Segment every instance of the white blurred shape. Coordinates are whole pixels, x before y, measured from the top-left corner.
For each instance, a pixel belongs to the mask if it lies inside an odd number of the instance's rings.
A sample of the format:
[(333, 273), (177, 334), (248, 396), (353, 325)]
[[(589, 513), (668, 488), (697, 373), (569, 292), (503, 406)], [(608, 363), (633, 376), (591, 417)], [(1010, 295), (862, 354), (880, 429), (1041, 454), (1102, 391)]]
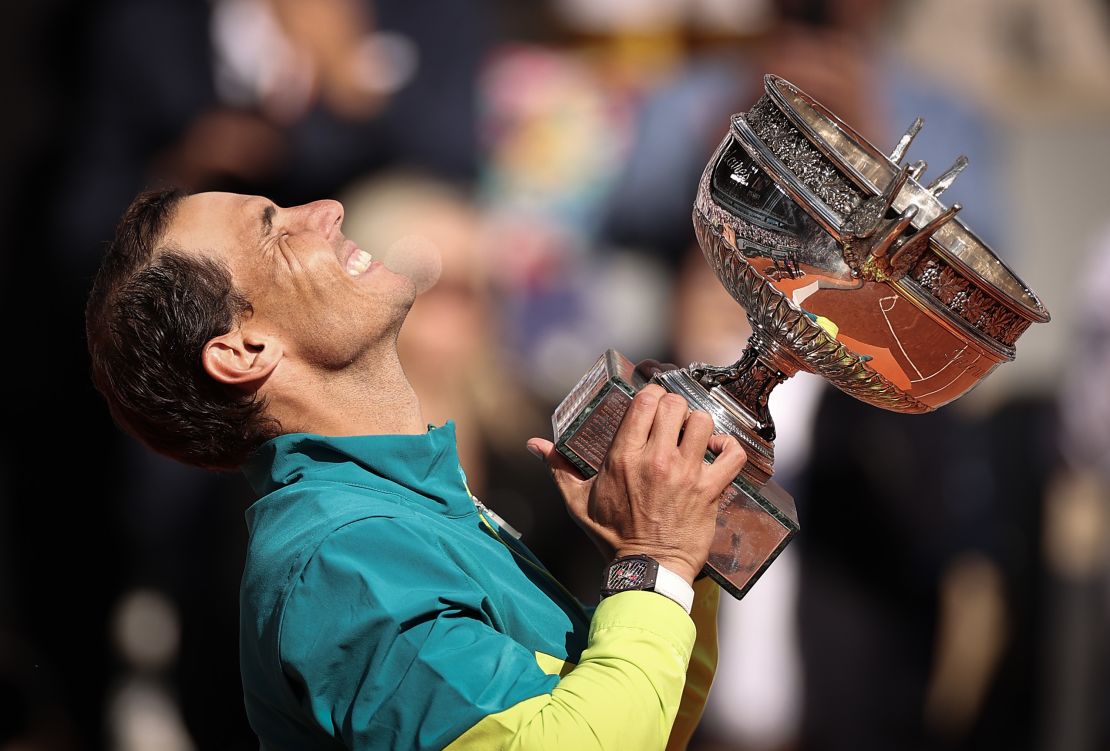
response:
[(811, 373), (801, 371), (771, 391), (768, 406), (776, 427), (774, 470), (780, 477), (793, 476), (802, 469), (811, 449), (814, 418), (822, 392), (827, 387), (823, 379)]
[(1079, 329), (1070, 353), (1071, 363), (1065, 370), (1064, 383), (1061, 390), (1062, 442), (1065, 455), (1073, 467), (1097, 471), (1103, 478), (1110, 478), (1110, 351), (1110, 272), (1110, 229), (1096, 245), (1094, 252), (1084, 265), (1073, 315)]
[(216, 86), (221, 100), (228, 105), (246, 107), (264, 105), (277, 110), (273, 114), (283, 119), (292, 119), (306, 109), (311, 99), (314, 74), (311, 63), (292, 48), (269, 3), (264, 0), (216, 0), (213, 5), (211, 33), (216, 62)]
[(180, 624), (176, 608), (166, 596), (154, 590), (136, 589), (125, 595), (117, 607), (113, 625), (113, 636), (120, 653), (136, 668), (150, 671), (166, 668), (171, 664), (177, 653), (180, 639)]
[(641, 254), (627, 251), (613, 252), (590, 276), (590, 293), (586, 298), (590, 309), (588, 317), (593, 331), (601, 333), (609, 344), (598, 343), (597, 356), (608, 346), (613, 346), (627, 356), (636, 359), (643, 353), (663, 352), (670, 319), (668, 287), (670, 281), (659, 263)]
[(419, 67), (419, 51), (413, 40), (406, 36), (391, 32), (379, 32), (368, 35), (359, 47), (359, 82), (366, 90), (386, 95), (392, 94), (401, 89), (414, 78)]
[[(707, 710), (707, 723), (723, 737), (742, 742), (744, 748), (754, 751), (789, 747), (796, 738), (800, 726), (803, 695), (803, 668), (799, 651), (796, 617), (799, 580), (799, 560), (793, 547), (786, 548), (741, 602), (729, 597), (722, 597), (719, 624), (720, 659)], [(808, 373), (799, 373), (772, 391), (769, 406), (778, 434), (775, 444), (775, 473), (780, 477), (796, 476), (810, 456), (813, 423), (822, 391), (827, 388), (821, 378)]]
[(788, 747), (798, 732), (802, 706), (802, 668), (798, 651), (795, 618), (798, 583), (798, 559), (794, 550), (788, 547), (740, 602), (729, 596), (722, 596), (720, 614), (720, 654), (717, 670), (707, 708), (707, 722), (716, 733), (753, 751)]
[(401, 237), (388, 246), (380, 260), (388, 268), (396, 273), (409, 277), (415, 285), (417, 294), (421, 294), (432, 288), (439, 279), (443, 268), (442, 254), (438, 245), (424, 234), (409, 234)]
[(556, 5), (559, 13), (574, 27), (580, 30), (607, 33), (639, 33), (663, 31), (689, 24), (705, 29), (712, 29), (720, 33), (747, 33), (765, 27), (771, 15), (768, 0), (608, 0), (604, 3), (593, 0), (557, 0)]
[(109, 728), (112, 738), (112, 747), (118, 751), (194, 751), (195, 747), (188, 733), (176, 704), (161, 686), (148, 680), (134, 679), (126, 682), (115, 695), (109, 706)]
[(766, 29), (773, 20), (773, 10), (767, 0), (688, 0), (694, 25), (701, 29), (718, 33), (751, 34)]
[(568, 384), (575, 384), (602, 353), (598, 351), (596, 346), (587, 342), (576, 332), (570, 329), (560, 328), (545, 332), (540, 338), (535, 348), (534, 363), (534, 382), (530, 385), (534, 391), (548, 398), (557, 400), (565, 396), (568, 390)]
[(574, 26), (583, 30), (611, 32), (616, 31), (653, 31), (674, 26), (681, 21), (685, 4), (684, 0), (611, 0), (599, 3), (594, 0), (557, 0), (556, 5), (560, 13)]

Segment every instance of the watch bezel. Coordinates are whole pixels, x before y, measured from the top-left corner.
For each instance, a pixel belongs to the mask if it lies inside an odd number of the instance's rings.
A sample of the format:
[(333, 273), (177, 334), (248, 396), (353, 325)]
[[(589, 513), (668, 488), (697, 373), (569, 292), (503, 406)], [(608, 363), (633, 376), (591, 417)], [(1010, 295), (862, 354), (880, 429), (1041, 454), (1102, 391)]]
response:
[[(602, 584), (601, 593), (602, 598), (625, 591), (654, 591), (657, 582), (659, 565), (657, 561), (649, 556), (641, 554), (632, 555), (619, 557), (610, 563), (605, 570)], [(637, 583), (621, 582), (614, 582), (613, 577), (616, 572), (623, 567), (627, 568), (632, 562), (642, 562), (646, 564), (642, 581)]]

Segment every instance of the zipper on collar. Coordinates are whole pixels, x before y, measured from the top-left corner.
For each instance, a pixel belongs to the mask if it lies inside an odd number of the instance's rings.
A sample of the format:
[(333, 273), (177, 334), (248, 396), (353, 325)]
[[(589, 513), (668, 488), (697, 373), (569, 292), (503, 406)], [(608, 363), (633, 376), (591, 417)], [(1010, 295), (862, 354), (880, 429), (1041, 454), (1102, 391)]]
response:
[(471, 494), (470, 496), (472, 500), (479, 512), (495, 522), (499, 527), (516, 540), (522, 539), (522, 534), (509, 524), (491, 509), (489, 508), (476, 497)]

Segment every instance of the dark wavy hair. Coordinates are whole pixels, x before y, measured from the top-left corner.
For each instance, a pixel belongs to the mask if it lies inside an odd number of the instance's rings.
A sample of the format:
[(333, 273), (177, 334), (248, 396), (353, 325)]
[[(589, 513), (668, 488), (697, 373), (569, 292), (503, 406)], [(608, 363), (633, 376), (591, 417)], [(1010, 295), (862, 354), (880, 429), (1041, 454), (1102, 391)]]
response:
[(116, 423), (153, 449), (188, 464), (215, 469), (232, 469), (242, 464), (257, 447), (279, 433), (278, 423), (265, 415), (265, 402), (256, 394), (223, 384), (210, 377), (202, 366), (202, 352), (206, 342), (229, 331), (252, 310), (249, 301), (236, 289), (227, 266), (206, 257), (189, 255), (164, 243), (165, 232), (185, 194), (178, 189), (145, 192), (136, 197), (123, 216), (96, 276), (86, 308), (86, 330), (93, 382), (106, 400)]

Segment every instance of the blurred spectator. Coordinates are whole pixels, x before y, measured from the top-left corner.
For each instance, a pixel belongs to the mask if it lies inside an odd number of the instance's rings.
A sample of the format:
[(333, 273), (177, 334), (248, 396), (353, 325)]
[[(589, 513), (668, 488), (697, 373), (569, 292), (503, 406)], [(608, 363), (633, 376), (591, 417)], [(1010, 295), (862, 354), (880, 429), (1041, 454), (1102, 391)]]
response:
[[(967, 738), (993, 679), (1007, 624), (999, 568), (1007, 552), (1027, 558), (1031, 531), (1012, 525), (1017, 498), (1007, 508), (993, 486), (983, 434), (952, 409), (911, 417), (882, 412), (830, 389), (818, 412), (810, 465), (800, 496), (804, 499), (805, 534), (798, 537), (802, 558), (799, 618), (805, 675), (803, 749), (941, 748)], [(1006, 740), (1029, 738), (1028, 713), (1016, 718), (1008, 708), (1004, 715), (1013, 719)], [(998, 738), (982, 738), (970, 748), (998, 748)], [(971, 639), (970, 649), (946, 658), (945, 651), (960, 648), (964, 638)], [(1028, 687), (1028, 676), (1014, 675), (1010, 677)], [(939, 682), (930, 696), (930, 678)], [(851, 425), (851, 440), (844, 439), (847, 425)], [(1019, 551), (1006, 548), (1018, 541)]]
[(68, 253), (89, 254), (97, 239), (108, 238), (119, 207), (151, 180), (171, 182), (192, 190), (225, 188), (265, 191), (281, 203), (323, 196), (367, 170), (395, 163), (418, 165), (456, 179), (472, 176), (475, 161), (473, 83), (486, 43), (481, 3), (458, 3), (438, 10), (431, 24), (425, 12), (401, 3), (336, 0), (308, 3), (268, 0), (113, 0), (95, 20), (87, 48), (94, 61), (77, 112), (84, 126), (63, 191), (63, 203), (71, 208), (61, 229), (60, 246)]
[(1044, 702), (1044, 721), (1039, 738), (1041, 748), (1076, 751), (1105, 748), (1110, 739), (1106, 710), (1110, 699), (1110, 683), (1107, 679), (1110, 656), (1106, 634), (1110, 619), (1110, 466), (1110, 316), (1106, 304), (1110, 290), (1110, 234), (1103, 234), (1084, 266), (1086, 272), (1076, 301), (1079, 330), (1071, 343), (1070, 358), (1059, 391), (1059, 446), (1062, 458), (1046, 488), (1044, 546), (1049, 578), (1044, 657), (1044, 679), (1037, 698)]
[(123, 751), (191, 751), (194, 747), (167, 679), (179, 655), (181, 623), (173, 604), (157, 591), (139, 589), (132, 591), (119, 603), (112, 626), (114, 642), (124, 664), (124, 674), (118, 682), (108, 708), (111, 747)]
[(197, 190), (223, 184), (250, 184), (273, 172), (281, 140), (273, 128), (249, 112), (220, 107), (215, 91), (209, 39), (210, 9), (203, 0), (110, 0), (92, 21), (83, 49), (92, 63), (80, 73), (85, 88), (73, 105), (73, 116), (82, 124), (58, 198), (67, 211), (61, 213), (55, 228), (59, 253), (87, 274), (96, 265), (98, 243), (110, 237), (119, 209), (151, 178), (182, 182), (188, 189)]
[(916, 69), (945, 80), (994, 109), (1020, 114), (1034, 108), (1044, 114), (1058, 114), (1063, 109), (1082, 112), (1104, 105), (1110, 98), (1110, 82), (1104, 73), (1110, 66), (1110, 10), (1104, 0), (980, 0), (970, 3), (959, 0), (922, 0), (903, 4), (901, 24), (903, 48)]

